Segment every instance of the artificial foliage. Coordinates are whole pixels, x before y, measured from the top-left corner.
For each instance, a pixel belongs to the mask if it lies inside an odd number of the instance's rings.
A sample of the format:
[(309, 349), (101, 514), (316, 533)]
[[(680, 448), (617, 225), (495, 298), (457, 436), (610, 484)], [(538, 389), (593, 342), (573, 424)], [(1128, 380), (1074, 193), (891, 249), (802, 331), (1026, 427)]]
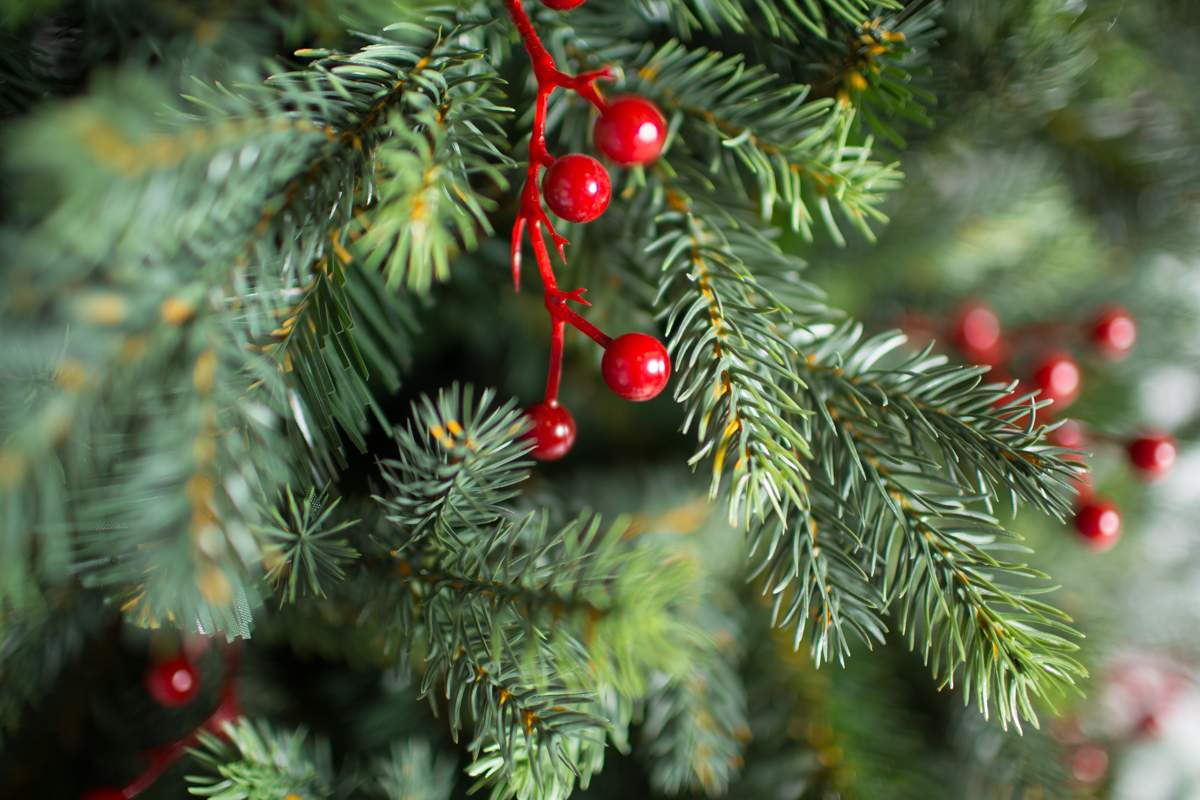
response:
[[(994, 111), (966, 86), (1000, 87), (1012, 115), (1051, 116), (1089, 69), (1091, 18), (1045, 0), (951, 10), (923, 0), (715, 0), (404, 3), (44, 0), (0, 3), (0, 182), (0, 648), (0, 783), (62, 796), (334, 797), (539, 799), (575, 796), (912, 797), (1070, 787), (1039, 725), (1078, 702), (1089, 677), (1081, 634), (1022, 530), (1072, 522), (1097, 545), (1116, 541), (1107, 499), (1077, 496), (1086, 470), (1060, 409), (1090, 392), (1072, 355), (1052, 352), (1019, 379), (1000, 370), (1001, 318), (984, 306), (966, 308), (941, 343), (904, 332), (895, 312), (938, 265), (967, 263), (935, 177), (960, 155), (942, 152), (938, 135)], [(1135, 469), (1161, 475), (1175, 459), (1175, 438), (1149, 430), (1129, 444)], [(1132, 345), (1114, 306), (1087, 335), (1109, 356), (1127, 356)], [(57, 750), (74, 768), (54, 776), (24, 754)], [(973, 288), (935, 273), (944, 308)], [(532, 249), (542, 294), (519, 280), (524, 248)], [(1020, 218), (1030, 248), (1038, 242), (1040, 205)], [(65, 709), (62, 737), (41, 710)], [(984, 215), (1001, 191), (973, 198)], [(846, 304), (848, 280), (869, 287)]]

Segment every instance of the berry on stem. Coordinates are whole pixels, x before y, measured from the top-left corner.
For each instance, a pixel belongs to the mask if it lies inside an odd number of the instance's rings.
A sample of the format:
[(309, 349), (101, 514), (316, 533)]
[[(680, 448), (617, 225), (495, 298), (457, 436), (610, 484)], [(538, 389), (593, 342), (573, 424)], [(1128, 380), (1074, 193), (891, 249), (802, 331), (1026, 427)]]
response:
[(982, 302), (972, 302), (964, 306), (959, 310), (952, 333), (955, 344), (967, 359), (973, 363), (994, 365), (1003, 361), (1004, 348), (1001, 333), (1001, 326), (998, 317), (992, 309)]
[(646, 334), (634, 332), (622, 335), (607, 345), (601, 366), (604, 380), (613, 392), (625, 399), (638, 402), (650, 400), (659, 394), (666, 387), (670, 374), (670, 360), (666, 348), (655, 338)]
[(1176, 458), (1177, 446), (1173, 438), (1164, 434), (1147, 434), (1132, 440), (1128, 445), (1128, 452), (1131, 464), (1143, 476), (1150, 479), (1162, 477), (1170, 470)]
[(526, 413), (532, 423), (533, 427), (526, 436), (534, 441), (534, 447), (530, 454), (537, 460), (548, 461), (561, 459), (569, 452), (575, 440), (576, 428), (574, 420), (570, 413), (556, 401), (536, 403), (526, 409)]
[(543, 4), (550, 9), (560, 11), (567, 11), (573, 9), (583, 4), (584, 0), (542, 0)]
[(556, 159), (547, 170), (542, 182), (542, 190), (548, 207), (560, 218), (576, 223), (589, 222), (599, 217), (606, 209), (611, 196), (611, 184), (607, 170), (598, 160), (584, 154), (572, 153)]
[(1043, 360), (1034, 371), (1033, 379), (1036, 386), (1040, 389), (1042, 397), (1053, 400), (1056, 407), (1060, 409), (1070, 404), (1078, 396), (1081, 383), (1081, 374), (1078, 364), (1067, 354), (1054, 354)]
[(1121, 521), (1119, 510), (1112, 503), (1101, 499), (1093, 499), (1084, 503), (1078, 508), (1074, 522), (1076, 529), (1084, 538), (1090, 547), (1099, 551), (1107, 550), (1115, 544), (1120, 535)]
[(168, 708), (176, 708), (187, 704), (195, 697), (199, 689), (199, 681), (195, 668), (189, 660), (181, 656), (152, 665), (145, 675), (145, 686), (148, 693), (161, 705)]
[(1100, 313), (1092, 322), (1090, 336), (1092, 342), (1105, 357), (1114, 360), (1124, 358), (1132, 349), (1137, 339), (1137, 328), (1135, 320), (1127, 310), (1119, 306), (1111, 306)]
[(648, 164), (658, 158), (664, 146), (667, 128), (665, 117), (654, 103), (642, 97), (628, 96), (614, 99), (602, 111), (594, 126), (594, 138), (597, 148), (610, 159), (622, 165)]

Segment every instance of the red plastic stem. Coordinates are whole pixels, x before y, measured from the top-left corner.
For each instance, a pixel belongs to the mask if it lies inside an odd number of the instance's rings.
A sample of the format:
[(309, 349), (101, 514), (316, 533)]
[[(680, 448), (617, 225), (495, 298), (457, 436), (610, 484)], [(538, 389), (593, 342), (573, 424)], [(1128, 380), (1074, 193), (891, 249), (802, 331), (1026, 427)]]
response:
[(561, 371), (565, 329), (565, 323), (552, 315), (551, 324), (551, 337), (549, 363), (544, 400), (547, 405), (556, 404), (561, 380)]
[(574, 326), (605, 347), (612, 340), (565, 305), (569, 300), (586, 304), (581, 297), (582, 289), (569, 293), (560, 292), (544, 237), (548, 233), (561, 259), (565, 263), (565, 247), (569, 242), (555, 230), (542, 206), (540, 190), (540, 172), (554, 161), (546, 146), (546, 116), (549, 97), (557, 87), (572, 91), (602, 111), (606, 105), (595, 86), (595, 80), (612, 76), (609, 67), (573, 75), (560, 71), (538, 35), (520, 0), (505, 0), (505, 4), (528, 54), (537, 85), (533, 125), (530, 140), (526, 181), (521, 193), (520, 204), (512, 235), (511, 258), (514, 289), (519, 291), (522, 241), (528, 230), (544, 291), (546, 305), (552, 319), (550, 360), (545, 397), (547, 403), (556, 402), (560, 383), (563, 347), (564, 323)]

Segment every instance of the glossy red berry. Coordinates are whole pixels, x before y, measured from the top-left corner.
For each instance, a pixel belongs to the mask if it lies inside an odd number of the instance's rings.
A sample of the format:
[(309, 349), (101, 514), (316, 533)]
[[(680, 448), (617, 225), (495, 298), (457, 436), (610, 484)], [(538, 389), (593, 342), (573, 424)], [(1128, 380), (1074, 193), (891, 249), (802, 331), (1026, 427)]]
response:
[(536, 459), (546, 461), (561, 459), (569, 452), (576, 438), (576, 426), (572, 415), (562, 406), (556, 402), (539, 402), (527, 408), (526, 413), (533, 426), (527, 436), (535, 442), (531, 455)]
[(1079, 393), (1082, 377), (1078, 364), (1067, 354), (1055, 354), (1042, 361), (1034, 371), (1033, 381), (1041, 393), (1040, 398), (1053, 399), (1056, 409), (1061, 409), (1075, 400)]
[(177, 657), (153, 665), (145, 674), (145, 684), (147, 692), (161, 705), (168, 708), (176, 708), (187, 704), (195, 697), (199, 689), (199, 679), (194, 666), (186, 658)]
[(573, 9), (583, 4), (584, 0), (542, 0), (543, 4), (548, 8), (559, 11), (567, 11)]
[(988, 305), (978, 302), (964, 305), (959, 311), (952, 332), (953, 341), (967, 360), (973, 363), (994, 365), (1003, 361), (1003, 345), (1000, 321), (995, 312)]
[(1138, 437), (1129, 443), (1128, 452), (1131, 464), (1146, 478), (1157, 478), (1163, 476), (1170, 470), (1176, 458), (1177, 447), (1173, 438), (1164, 434), (1155, 434)]
[(593, 128), (596, 147), (606, 156), (621, 165), (648, 164), (657, 159), (664, 147), (667, 129), (665, 117), (654, 103), (642, 97), (627, 96), (614, 99), (604, 109)]
[(666, 387), (670, 374), (670, 360), (665, 346), (655, 338), (646, 334), (634, 332), (622, 335), (608, 344), (601, 365), (604, 380), (613, 392), (625, 399), (638, 402), (653, 399)]
[(1079, 782), (1086, 785), (1096, 784), (1104, 778), (1108, 771), (1109, 759), (1107, 752), (1101, 746), (1089, 743), (1080, 746), (1071, 753), (1069, 761), (1072, 775)]
[(589, 222), (600, 216), (606, 209), (611, 196), (611, 184), (607, 170), (598, 160), (583, 154), (573, 153), (556, 159), (547, 170), (542, 183), (542, 190), (548, 206), (558, 217), (573, 222)]
[(1100, 313), (1092, 322), (1090, 336), (1092, 342), (1103, 355), (1113, 360), (1118, 360), (1125, 357), (1132, 349), (1137, 339), (1137, 328), (1135, 320), (1127, 310), (1119, 306), (1111, 306)]
[(1097, 550), (1107, 550), (1115, 544), (1120, 535), (1121, 523), (1120, 513), (1112, 503), (1104, 500), (1094, 499), (1086, 501), (1078, 508), (1074, 522), (1076, 529), (1084, 538), (1089, 546)]

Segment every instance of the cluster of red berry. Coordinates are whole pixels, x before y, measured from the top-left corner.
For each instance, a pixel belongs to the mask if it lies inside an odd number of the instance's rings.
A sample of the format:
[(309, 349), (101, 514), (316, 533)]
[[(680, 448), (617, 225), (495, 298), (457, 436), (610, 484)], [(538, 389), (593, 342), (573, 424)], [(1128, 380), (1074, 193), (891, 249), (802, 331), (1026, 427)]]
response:
[[(1109, 306), (1081, 326), (1060, 322), (1037, 323), (1005, 333), (995, 311), (982, 302), (972, 302), (961, 307), (954, 320), (949, 338), (967, 361), (993, 366), (993, 374), (1003, 381), (1011, 380), (1010, 367), (1022, 344), (1032, 342), (1043, 351), (1041, 357), (1031, 362), (1030, 381), (1041, 397), (1053, 400), (1053, 404), (1039, 412), (1051, 419), (1078, 398), (1083, 385), (1083, 374), (1078, 362), (1062, 346), (1085, 340), (1100, 357), (1115, 361), (1127, 356), (1137, 340), (1137, 325), (1131, 314), (1119, 306)], [(1088, 433), (1079, 420), (1067, 419), (1051, 433), (1050, 440), (1060, 447), (1078, 450), (1101, 444), (1123, 444), (1131, 464), (1138, 473), (1148, 479), (1160, 477), (1170, 470), (1176, 456), (1176, 444), (1170, 436), (1160, 433), (1147, 433), (1123, 442)], [(1074, 522), (1076, 529), (1090, 546), (1099, 550), (1109, 549), (1117, 540), (1121, 527), (1120, 511), (1111, 501), (1096, 496), (1089, 475), (1085, 473), (1076, 483), (1079, 497)], [(1055, 342), (1058, 346), (1046, 353), (1046, 342)]]
[[(187, 749), (195, 745), (200, 731), (221, 735), (224, 724), (241, 716), (237, 695), (235, 678), (238, 655), (236, 646), (225, 650), (226, 677), (217, 707), (197, 728), (181, 738), (146, 751), (141, 755), (146, 767), (138, 775), (120, 788), (106, 787), (88, 790), (82, 796), (82, 800), (131, 800), (144, 792), (175, 762), (184, 755)], [(195, 665), (182, 651), (169, 659), (153, 663), (146, 671), (143, 682), (147, 693), (164, 708), (174, 709), (189, 705), (196, 697), (201, 686)], [(200, 647), (207, 647), (206, 640), (196, 640)]]
[[(611, 198), (611, 180), (603, 163), (581, 152), (554, 158), (545, 147), (545, 122), (548, 99), (556, 87), (573, 91), (593, 105), (599, 113), (593, 132), (595, 145), (610, 161), (627, 166), (649, 164), (659, 157), (666, 141), (667, 126), (663, 113), (649, 100), (631, 95), (606, 101), (597, 90), (594, 81), (612, 76), (608, 67), (574, 76), (561, 72), (540, 40), (520, 0), (504, 0), (527, 51), (538, 83), (527, 176), (512, 237), (512, 265), (514, 286), (519, 288), (521, 246), (527, 226), (543, 285), (545, 304), (551, 320), (550, 362), (544, 399), (525, 410), (531, 422), (532, 455), (541, 461), (563, 458), (576, 440), (575, 419), (558, 401), (565, 327), (570, 324), (603, 347), (602, 374), (607, 385), (622, 398), (642, 402), (657, 396), (666, 386), (670, 373), (670, 360), (665, 346), (650, 334), (630, 333), (612, 339), (569, 307), (570, 301), (586, 306), (582, 288), (567, 292), (559, 290), (544, 237), (549, 235), (564, 262), (566, 239), (557, 233), (543, 209), (542, 196), (550, 210), (561, 219), (578, 223), (592, 222), (605, 211)], [(551, 9), (568, 10), (579, 6), (584, 0), (542, 0)], [(539, 172), (546, 169), (539, 186)]]

